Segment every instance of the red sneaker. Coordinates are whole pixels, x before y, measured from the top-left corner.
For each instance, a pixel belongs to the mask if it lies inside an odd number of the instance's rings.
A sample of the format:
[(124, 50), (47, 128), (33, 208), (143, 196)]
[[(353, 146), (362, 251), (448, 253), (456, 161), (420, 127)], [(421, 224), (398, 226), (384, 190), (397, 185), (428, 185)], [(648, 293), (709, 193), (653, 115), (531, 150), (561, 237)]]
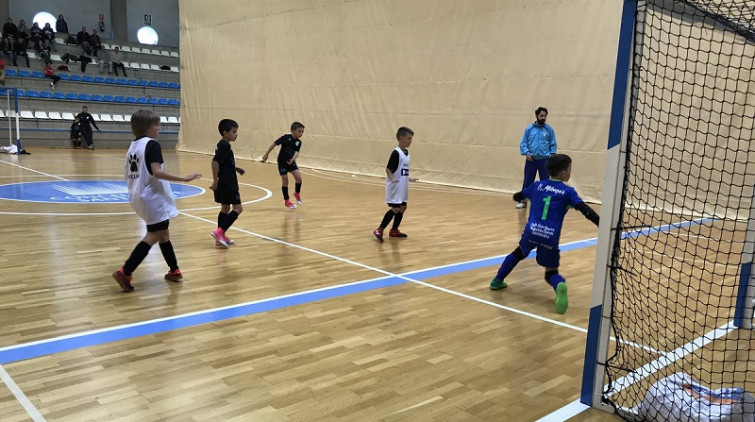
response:
[(229, 239), (225, 236), (224, 232), (221, 228), (217, 228), (217, 229), (212, 232), (211, 231), (211, 235), (216, 241), (216, 245), (220, 244), (222, 246), (226, 248), (230, 247), (230, 239)]
[(183, 277), (181, 272), (179, 268), (174, 271), (170, 271), (163, 277), (167, 280), (175, 282), (181, 281)]
[(383, 230), (382, 228), (378, 228), (373, 231), (374, 236), (376, 237), (378, 241), (382, 243), (383, 241)]
[(120, 286), (124, 292), (130, 292), (134, 290), (134, 288), (131, 283), (132, 277), (125, 274), (124, 269), (120, 268), (111, 275), (117, 282)]
[(303, 204), (300, 193), (296, 192), (298, 193), (294, 193), (295, 198), (296, 198), (298, 204)]
[(285, 200), (284, 204), (287, 208), (292, 209), (294, 209), (298, 207), (289, 200)]
[(401, 232), (397, 229), (391, 229), (389, 233), (389, 236), (392, 237), (404, 238), (408, 237), (407, 234)]

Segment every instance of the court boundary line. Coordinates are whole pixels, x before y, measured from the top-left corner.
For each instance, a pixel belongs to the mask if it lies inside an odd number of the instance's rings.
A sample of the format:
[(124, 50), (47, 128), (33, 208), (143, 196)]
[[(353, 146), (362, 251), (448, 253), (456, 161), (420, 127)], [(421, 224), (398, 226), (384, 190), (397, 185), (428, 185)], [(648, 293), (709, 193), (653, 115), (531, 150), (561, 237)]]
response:
[(41, 413), (33, 404), (27, 396), (23, 392), (3, 366), (0, 364), (0, 378), (8, 388), (13, 395), (27, 412), (34, 422), (44, 422), (45, 420)]

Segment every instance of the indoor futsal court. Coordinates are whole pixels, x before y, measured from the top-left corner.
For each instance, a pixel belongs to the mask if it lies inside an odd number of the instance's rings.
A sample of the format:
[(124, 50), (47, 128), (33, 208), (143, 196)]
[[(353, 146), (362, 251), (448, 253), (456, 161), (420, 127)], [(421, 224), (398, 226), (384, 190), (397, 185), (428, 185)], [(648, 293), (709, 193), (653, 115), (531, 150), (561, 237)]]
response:
[[(410, 237), (378, 243), (371, 233), (385, 211), (383, 179), (303, 168), (302, 205), (293, 211), (283, 207), (275, 164), (237, 160), (247, 173), (239, 178), (244, 211), (228, 234), (236, 243), (229, 249), (216, 248), (209, 233), (216, 227), (217, 207), (208, 188), (210, 155), (165, 151), (166, 170), (179, 174), (201, 171), (205, 177), (189, 184), (173, 183), (181, 215), (171, 221), (170, 232), (184, 279), (180, 284), (163, 280), (165, 264), (156, 246), (134, 274), (135, 292), (123, 293), (111, 276), (144, 233), (143, 222), (132, 212), (119, 187), (124, 159), (122, 151), (89, 151), (37, 148), (28, 156), (0, 155), (3, 227), (0, 318), (6, 322), (0, 352), (4, 384), (1, 397), (3, 420), (169, 420), (344, 420), (536, 420), (557, 413), (579, 399), (597, 228), (575, 211), (567, 214), (562, 237), (562, 269), (570, 287), (570, 306), (565, 315), (555, 314), (553, 293), (533, 259), (523, 260), (509, 279), (509, 288), (494, 292), (487, 288), (504, 255), (516, 247), (527, 213), (516, 209), (510, 195), (420, 183), (410, 186), (410, 205), (401, 228)], [(571, 420), (604, 420), (608, 415), (590, 409)]]

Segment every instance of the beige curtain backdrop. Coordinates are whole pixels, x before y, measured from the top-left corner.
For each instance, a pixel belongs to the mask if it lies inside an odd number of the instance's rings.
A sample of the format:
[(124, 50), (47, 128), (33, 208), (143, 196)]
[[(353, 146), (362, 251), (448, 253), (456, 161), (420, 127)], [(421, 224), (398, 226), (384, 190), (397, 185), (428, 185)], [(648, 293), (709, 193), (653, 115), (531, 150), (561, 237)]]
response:
[(415, 130), (412, 154), (412, 176), (427, 182), (513, 192), (521, 189), (524, 160), (518, 149), (524, 128), (534, 120), (534, 110), (541, 105), (550, 109), (548, 122), (555, 128), (560, 152), (573, 156), (572, 183), (586, 200), (600, 200), (622, 2), (601, 0), (310, 0), (180, 0), (180, 19), (182, 120), (179, 150), (211, 154), (218, 140), (217, 123), (223, 117), (239, 121), (240, 135), (233, 147), (237, 157), (255, 159), (296, 120), (306, 125), (299, 166), (381, 176), (395, 143), (395, 132), (400, 125)]

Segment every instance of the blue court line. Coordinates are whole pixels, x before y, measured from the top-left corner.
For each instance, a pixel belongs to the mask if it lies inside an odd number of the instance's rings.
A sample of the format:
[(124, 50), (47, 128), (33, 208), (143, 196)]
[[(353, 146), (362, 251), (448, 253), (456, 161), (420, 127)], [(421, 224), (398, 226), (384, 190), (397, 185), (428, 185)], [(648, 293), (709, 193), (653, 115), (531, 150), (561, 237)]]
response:
[[(0, 365), (81, 348), (184, 328), (231, 319), (289, 307), (407, 283), (413, 280), (421, 280), (484, 268), (499, 264), (505, 255), (493, 257), (405, 273), (401, 275), (376, 278), (322, 289), (255, 301), (214, 309), (110, 328), (102, 329), (0, 348)], [(624, 233), (622, 237), (635, 237), (713, 221), (710, 217), (686, 222), (671, 224)], [(560, 245), (560, 251), (569, 251), (597, 245), (597, 237)], [(534, 258), (534, 250), (526, 259)]]

